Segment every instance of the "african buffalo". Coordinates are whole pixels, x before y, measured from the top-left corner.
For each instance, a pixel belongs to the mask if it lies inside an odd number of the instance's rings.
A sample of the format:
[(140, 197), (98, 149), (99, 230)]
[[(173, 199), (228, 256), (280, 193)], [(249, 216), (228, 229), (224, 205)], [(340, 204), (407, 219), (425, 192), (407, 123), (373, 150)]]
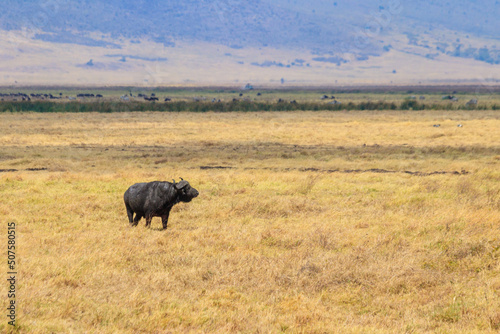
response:
[[(199, 192), (195, 189), (191, 187), (189, 183), (181, 178), (181, 181), (177, 183), (173, 179), (173, 183), (157, 181), (146, 183), (138, 183), (131, 186), (124, 194), (124, 200), (130, 225), (135, 227), (143, 216), (146, 220), (146, 227), (150, 226), (153, 217), (161, 217), (162, 221), (163, 229), (166, 229), (170, 211), (174, 205), (180, 202), (189, 202), (194, 198), (198, 196)], [(132, 217), (135, 212), (135, 218)]]

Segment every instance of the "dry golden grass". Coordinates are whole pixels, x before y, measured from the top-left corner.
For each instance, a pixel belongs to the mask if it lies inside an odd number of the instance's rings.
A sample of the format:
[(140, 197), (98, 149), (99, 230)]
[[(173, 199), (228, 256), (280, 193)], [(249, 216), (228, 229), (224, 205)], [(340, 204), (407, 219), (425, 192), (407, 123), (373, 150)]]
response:
[[(18, 170), (0, 173), (0, 211), (6, 236), (6, 221), (17, 221), (19, 254), (18, 327), (12, 330), (3, 319), (0, 328), (3, 332), (38, 333), (494, 333), (500, 331), (500, 113), (493, 111), (431, 112), (370, 112), (242, 113), (0, 114), (0, 169)], [(128, 186), (138, 181), (167, 180), (183, 176), (201, 193), (191, 204), (179, 203), (172, 211), (168, 231), (160, 231), (161, 221), (155, 217), (152, 228), (129, 228), (122, 196)], [(439, 171), (463, 171), (468, 174), (424, 174)], [(383, 174), (369, 169), (391, 171)], [(25, 170), (44, 167), (45, 171)], [(415, 176), (404, 171), (423, 173)]]

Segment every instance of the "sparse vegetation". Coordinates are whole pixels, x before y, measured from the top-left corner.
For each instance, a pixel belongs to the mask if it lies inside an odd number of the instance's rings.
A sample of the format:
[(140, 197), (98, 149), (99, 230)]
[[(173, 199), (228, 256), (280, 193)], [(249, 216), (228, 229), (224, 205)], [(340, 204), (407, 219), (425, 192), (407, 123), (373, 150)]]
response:
[[(499, 86), (484, 87), (468, 86), (461, 87), (453, 86), (399, 87), (392, 92), (386, 87), (347, 87), (335, 89), (274, 89), (248, 90), (225, 88), (192, 89), (188, 88), (148, 88), (111, 87), (88, 89), (75, 87), (70, 90), (66, 88), (35, 87), (18, 90), (6, 89), (1, 91), (7, 96), (0, 103), (0, 112), (18, 112), (22, 111), (47, 112), (110, 112), (151, 111), (174, 112), (186, 111), (197, 112), (227, 112), (240, 111), (245, 112), (268, 111), (328, 111), (399, 110), (500, 110), (500, 99), (498, 95)], [(8, 95), (17, 93), (61, 96), (61, 98), (44, 100), (35, 97), (30, 101), (21, 101), (19, 97), (8, 97)], [(157, 102), (145, 101), (144, 97), (154, 96), (158, 98)], [(98, 98), (75, 98), (79, 95), (103, 96)], [(417, 101), (415, 94), (424, 97)], [(126, 96), (127, 102), (120, 98)], [(476, 103), (468, 103), (471, 99)], [(444, 100), (443, 96), (450, 97)]]
[(474, 105), (446, 103), (423, 103), (412, 100), (405, 100), (399, 103), (382, 101), (365, 101), (341, 103), (301, 102), (296, 102), (282, 101), (284, 102), (242, 100), (222, 102), (188, 101), (178, 101), (162, 103), (148, 103), (140, 101), (128, 102), (107, 101), (103, 102), (56, 102), (44, 101), (0, 102), (0, 112), (24, 112), (28, 111), (44, 113), (65, 112), (79, 113), (84, 112), (119, 112), (142, 111), (182, 112), (186, 111), (193, 112), (236, 112), (277, 111), (340, 111), (345, 110), (352, 111), (375, 110), (500, 110), (500, 104), (490, 104)]
[[(19, 247), (18, 328), (10, 330), (5, 321), (0, 323), (1, 332), (38, 333), (232, 333), (236, 332), (293, 333), (423, 333), (427, 332), (496, 333), (500, 327), (500, 227), (500, 115), (493, 110), (381, 111), (375, 110), (355, 111), (306, 111), (233, 113), (163, 113), (150, 111), (113, 113), (0, 113), (0, 171), (0, 212), (6, 221), (17, 221)], [(155, 217), (152, 229), (130, 228), (122, 198), (124, 191), (134, 182), (171, 179), (186, 178), (201, 194), (193, 203), (175, 205), (167, 231), (160, 231), (161, 221)]]

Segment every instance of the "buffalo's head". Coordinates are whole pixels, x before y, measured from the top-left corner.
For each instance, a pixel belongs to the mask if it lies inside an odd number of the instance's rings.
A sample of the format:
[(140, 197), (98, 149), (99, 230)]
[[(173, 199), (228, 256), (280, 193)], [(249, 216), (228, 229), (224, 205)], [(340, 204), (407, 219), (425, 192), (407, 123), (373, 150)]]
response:
[(191, 187), (189, 183), (186, 181), (181, 179), (181, 181), (177, 183), (174, 183), (174, 186), (177, 191), (179, 196), (179, 200), (183, 202), (190, 202), (191, 200), (199, 195), (199, 193), (195, 188)]

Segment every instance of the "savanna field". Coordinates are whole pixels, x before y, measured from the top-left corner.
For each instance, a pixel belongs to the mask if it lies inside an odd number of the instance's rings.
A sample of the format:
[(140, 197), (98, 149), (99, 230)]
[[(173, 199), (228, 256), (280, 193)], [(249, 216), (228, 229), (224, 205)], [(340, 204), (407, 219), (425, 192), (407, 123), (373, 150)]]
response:
[[(16, 222), (18, 275), (16, 328), (9, 326), (3, 314), (0, 331), (10, 333), (452, 333), (498, 333), (500, 329), (500, 114), (499, 110), (396, 111), (250, 112), (204, 113), (178, 112), (68, 113), (0, 113), (0, 210), (5, 248), (7, 241), (7, 222)], [(178, 203), (172, 210), (167, 231), (161, 231), (161, 218), (154, 218), (151, 229), (145, 228), (144, 218), (135, 229), (129, 226), (123, 199), (123, 192), (133, 183), (158, 180), (170, 181), (182, 177), (201, 193), (190, 203)], [(8, 285), (4, 278), (0, 292), (6, 297)], [(6, 315), (7, 299), (2, 298), (1, 307)]]

